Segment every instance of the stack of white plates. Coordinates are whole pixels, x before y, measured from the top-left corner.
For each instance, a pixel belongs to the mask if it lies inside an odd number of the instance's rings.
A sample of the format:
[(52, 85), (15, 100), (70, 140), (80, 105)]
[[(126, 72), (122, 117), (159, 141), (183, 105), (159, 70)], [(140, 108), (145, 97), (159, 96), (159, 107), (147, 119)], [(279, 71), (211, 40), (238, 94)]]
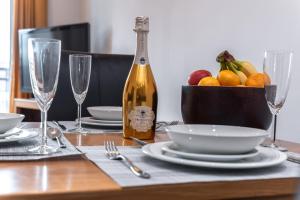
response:
[(2, 134), (0, 134), (0, 144), (3, 143), (11, 142), (15, 142), (25, 140), (27, 140), (38, 136), (38, 132), (36, 131), (31, 131), (24, 129), (14, 128)]
[(24, 115), (13, 113), (0, 113), (0, 134), (2, 134), (14, 128), (21, 123), (21, 122), (24, 118)]
[(258, 129), (242, 127), (213, 125), (177, 125), (167, 127), (167, 133), (172, 141), (168, 142), (161, 142), (147, 145), (143, 147), (143, 152), (147, 155), (160, 160), (173, 163), (190, 166), (213, 168), (234, 169), (243, 169), (268, 167), (280, 164), (286, 160), (287, 156), (283, 153), (271, 148), (265, 148), (259, 146), (269, 134), (266, 131)]
[(122, 127), (122, 107), (104, 106), (98, 106), (94, 107), (89, 107), (87, 108), (88, 112), (93, 116), (91, 117), (83, 117), (82, 120), (82, 124), (95, 126), (108, 127)]
[(38, 134), (39, 133), (35, 132), (24, 130), (17, 128), (16, 128), (21, 122), (24, 118), (24, 115), (13, 113), (0, 113), (0, 143), (12, 142), (29, 139), (30, 138), (36, 137)]

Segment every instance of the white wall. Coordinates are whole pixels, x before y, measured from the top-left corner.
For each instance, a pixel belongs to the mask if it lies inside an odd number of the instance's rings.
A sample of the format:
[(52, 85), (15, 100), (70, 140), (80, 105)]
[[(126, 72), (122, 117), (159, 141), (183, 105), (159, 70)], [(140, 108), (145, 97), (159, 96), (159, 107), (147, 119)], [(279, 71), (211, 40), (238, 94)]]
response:
[(48, 0), (48, 25), (50, 26), (68, 24), (82, 22), (82, 16), (80, 15), (81, 11), (81, 4), (84, 1), (80, 0)]
[[(297, 85), (300, 78), (300, 70), (298, 66), (300, 62), (300, 1), (296, 0), (242, 0), (160, 0), (83, 0), (77, 3), (81, 12), (73, 18), (79, 21), (87, 21), (91, 23), (91, 47), (94, 52), (107, 53), (122, 53), (133, 54), (135, 49), (135, 35), (132, 30), (135, 16), (142, 15), (150, 16), (149, 55), (159, 91), (159, 119), (168, 120), (181, 119), (180, 106), (181, 85), (186, 84), (186, 80), (190, 72), (196, 69), (203, 68), (216, 73), (219, 67), (215, 61), (216, 56), (220, 51), (227, 49), (240, 59), (250, 60), (261, 70), (264, 49), (293, 49), (295, 54), (294, 61), (293, 79), (288, 99), (278, 119), (278, 131), (281, 138), (300, 142), (300, 126), (297, 126), (300, 109), (298, 103), (300, 95)], [(59, 11), (54, 8), (48, 13), (52, 18), (52, 24), (61, 23), (63, 16), (77, 14), (73, 11)], [(56, 14), (61, 17), (53, 19)], [(49, 0), (57, 2), (57, 0)]]

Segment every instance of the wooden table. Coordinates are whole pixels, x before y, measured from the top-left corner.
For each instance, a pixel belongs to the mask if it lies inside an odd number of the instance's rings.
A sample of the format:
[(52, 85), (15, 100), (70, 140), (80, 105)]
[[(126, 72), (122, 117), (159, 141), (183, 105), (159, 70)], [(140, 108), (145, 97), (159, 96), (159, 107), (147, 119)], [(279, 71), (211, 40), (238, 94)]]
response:
[[(161, 185), (141, 187), (122, 188), (101, 170), (92, 163), (83, 157), (75, 158), (63, 158), (59, 160), (34, 161), (30, 162), (0, 162), (0, 199), (23, 199), (21, 200), (33, 199), (42, 200), (57, 199), (64, 200), (71, 199), (75, 200), (80, 199), (88, 200), (93, 199), (108, 199), (112, 200), (117, 199), (145, 200), (152, 199), (176, 200), (185, 198), (189, 200), (198, 199), (256, 199), (276, 199), (280, 200), (289, 199), (293, 199), (298, 181), (294, 178), (265, 180), (198, 183), (167, 185)], [(119, 145), (134, 145), (132, 141), (123, 139), (119, 134), (91, 135), (86, 136), (73, 134), (68, 134), (67, 137), (74, 145), (102, 145), (104, 140), (112, 139)], [(282, 142), (283, 145), (288, 147), (292, 150), (300, 152), (300, 145), (294, 143)], [(156, 141), (166, 140), (167, 138), (165, 134), (157, 134)]]

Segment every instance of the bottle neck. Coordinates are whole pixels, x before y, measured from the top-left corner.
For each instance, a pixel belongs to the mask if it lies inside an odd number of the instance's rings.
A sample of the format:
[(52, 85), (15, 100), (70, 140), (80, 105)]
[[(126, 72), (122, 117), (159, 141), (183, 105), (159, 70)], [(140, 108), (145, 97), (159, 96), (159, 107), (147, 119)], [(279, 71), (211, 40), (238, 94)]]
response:
[(140, 64), (142, 65), (149, 64), (148, 53), (147, 40), (148, 32), (142, 31), (138, 31), (137, 34), (137, 45), (136, 52), (134, 60), (134, 64)]

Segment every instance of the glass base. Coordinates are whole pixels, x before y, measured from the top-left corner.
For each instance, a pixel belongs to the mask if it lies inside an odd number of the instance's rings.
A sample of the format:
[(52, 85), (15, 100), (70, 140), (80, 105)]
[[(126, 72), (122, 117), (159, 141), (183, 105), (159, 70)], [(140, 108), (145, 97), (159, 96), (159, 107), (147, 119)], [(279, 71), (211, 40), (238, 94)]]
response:
[(67, 131), (81, 134), (86, 134), (90, 132), (90, 131), (84, 128), (81, 128), (77, 127), (77, 128), (70, 129)]
[(37, 153), (45, 155), (47, 155), (59, 152), (58, 148), (56, 148), (49, 146), (45, 145), (42, 145), (38, 146), (28, 150), (28, 152)]
[(276, 145), (278, 144), (272, 143), (268, 145), (264, 145), (262, 146), (272, 148), (278, 150), (282, 152), (286, 152), (289, 150), (287, 148), (280, 146)]

